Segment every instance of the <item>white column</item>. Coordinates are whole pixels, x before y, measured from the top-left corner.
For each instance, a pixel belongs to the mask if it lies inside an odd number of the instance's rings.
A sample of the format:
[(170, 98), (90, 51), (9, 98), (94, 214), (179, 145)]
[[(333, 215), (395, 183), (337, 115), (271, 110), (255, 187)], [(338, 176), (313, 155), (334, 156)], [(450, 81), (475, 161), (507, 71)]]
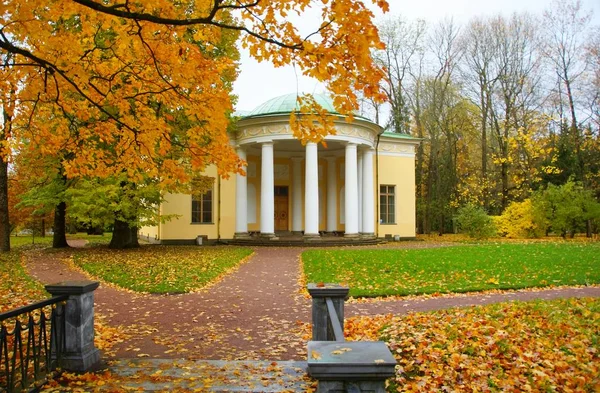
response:
[(345, 151), (345, 233), (345, 237), (354, 237), (358, 236), (358, 197), (357, 164), (357, 145), (353, 143), (347, 143)]
[(260, 224), (260, 228), (261, 236), (268, 237), (274, 237), (274, 172), (273, 149), (273, 142), (266, 142), (262, 144), (261, 189), (261, 211), (260, 215), (261, 219)]
[(327, 232), (333, 232), (337, 231), (337, 182), (336, 159), (335, 157), (327, 157), (328, 166), (327, 175), (327, 224), (326, 228)]
[(305, 216), (305, 226), (304, 237), (312, 237), (319, 236), (319, 200), (318, 177), (318, 155), (317, 144), (313, 142), (307, 142), (306, 146), (305, 181), (305, 204), (304, 208)]
[[(236, 176), (236, 205), (235, 238), (239, 238), (248, 237), (247, 222), (247, 175), (242, 175), (238, 173)], [(247, 160), (246, 152), (243, 147), (237, 147), (237, 153), (239, 158), (245, 161)]]
[(362, 151), (357, 151), (357, 173), (358, 205), (358, 233), (362, 232), (363, 224), (363, 208), (362, 210), (363, 199), (362, 195), (363, 189), (363, 158)]
[(374, 152), (373, 149), (368, 149), (364, 151), (363, 162), (363, 207), (362, 211), (363, 223), (362, 234), (367, 237), (373, 237), (375, 234), (375, 223), (374, 186), (373, 163), (373, 156)]
[(292, 230), (294, 233), (298, 233), (302, 232), (303, 227), (302, 216), (302, 205), (303, 207), (302, 198), (302, 175), (301, 170), (302, 158), (298, 157), (291, 158), (293, 164), (292, 203)]

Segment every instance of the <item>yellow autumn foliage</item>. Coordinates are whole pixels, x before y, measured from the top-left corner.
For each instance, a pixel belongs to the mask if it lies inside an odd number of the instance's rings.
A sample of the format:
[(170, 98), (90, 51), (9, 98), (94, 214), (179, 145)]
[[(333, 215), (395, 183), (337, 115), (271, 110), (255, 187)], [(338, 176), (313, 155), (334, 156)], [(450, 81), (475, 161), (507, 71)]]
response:
[(508, 238), (535, 238), (544, 236), (545, 229), (539, 218), (536, 218), (535, 211), (531, 199), (527, 199), (521, 202), (512, 202), (505, 210), (501, 216), (495, 216), (494, 219), (498, 233)]
[[(295, 65), (302, 74), (315, 78), (325, 84), (339, 113), (350, 116), (358, 107), (357, 90), (369, 99), (384, 100), (379, 84), (383, 74), (370, 57), (370, 49), (383, 47), (372, 19), (374, 14), (359, 0), (324, 0), (316, 3), (305, 0), (267, 0), (245, 3), (207, 1), (181, 2), (166, 0), (121, 3), (113, 0), (32, 1), (8, 0), (0, 3), (0, 48), (8, 66), (0, 68), (0, 94), (13, 116), (13, 149), (31, 149), (42, 155), (58, 156), (68, 177), (105, 177), (122, 172), (134, 183), (149, 177), (160, 179), (162, 189), (168, 189), (185, 182), (209, 165), (216, 165), (221, 176), (243, 171), (243, 164), (230, 144), (227, 132), (233, 107), (231, 89), (238, 72), (237, 39), (258, 61), (269, 61), (276, 66)], [(292, 124), (296, 136), (303, 141), (320, 141), (333, 130), (333, 121), (312, 99), (302, 99), (300, 114)], [(319, 11), (322, 19), (311, 34), (300, 33), (302, 16), (309, 12)], [(7, 156), (11, 151), (3, 140), (0, 153)], [(388, 6), (384, 0), (373, 0), (375, 4), (386, 11)], [(17, 102), (18, 109), (8, 107)]]

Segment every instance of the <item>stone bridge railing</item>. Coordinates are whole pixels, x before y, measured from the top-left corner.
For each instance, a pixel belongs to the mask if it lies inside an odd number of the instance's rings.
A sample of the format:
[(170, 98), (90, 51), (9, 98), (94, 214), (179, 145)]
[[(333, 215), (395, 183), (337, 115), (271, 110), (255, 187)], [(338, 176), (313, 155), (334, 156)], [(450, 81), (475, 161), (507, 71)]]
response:
[(344, 302), (348, 295), (349, 289), (336, 284), (308, 284), (308, 290), (312, 298), (312, 341), (308, 341), (308, 374), (319, 381), (317, 393), (339, 393), (343, 392), (356, 393), (385, 393), (385, 380), (393, 376), (395, 372), (396, 361), (384, 342), (380, 341), (356, 342), (345, 341), (343, 329), (344, 323)]

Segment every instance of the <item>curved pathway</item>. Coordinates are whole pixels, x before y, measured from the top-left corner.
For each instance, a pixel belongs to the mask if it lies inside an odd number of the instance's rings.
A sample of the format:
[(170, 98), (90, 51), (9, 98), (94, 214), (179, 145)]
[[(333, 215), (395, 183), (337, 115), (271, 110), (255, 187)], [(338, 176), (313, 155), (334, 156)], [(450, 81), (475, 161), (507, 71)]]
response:
[[(236, 271), (206, 291), (181, 295), (159, 295), (139, 294), (102, 285), (95, 293), (97, 315), (110, 326), (117, 326), (124, 340), (116, 345), (113, 355), (119, 358), (151, 357), (158, 358), (221, 359), (233, 360), (238, 359), (289, 360), (306, 359), (307, 326), (310, 321), (310, 300), (301, 295), (300, 248), (257, 248), (253, 257)], [(600, 297), (600, 287), (585, 287), (437, 297), (418, 297), (400, 300), (346, 304), (346, 315), (402, 314), (413, 311), (426, 311), (459, 306), (479, 305), (511, 300), (550, 299), (562, 297), (591, 296)], [(53, 253), (44, 252), (29, 256), (27, 268), (32, 275), (44, 283), (53, 283), (61, 281), (87, 279), (83, 274), (70, 268), (64, 261), (73, 250)]]

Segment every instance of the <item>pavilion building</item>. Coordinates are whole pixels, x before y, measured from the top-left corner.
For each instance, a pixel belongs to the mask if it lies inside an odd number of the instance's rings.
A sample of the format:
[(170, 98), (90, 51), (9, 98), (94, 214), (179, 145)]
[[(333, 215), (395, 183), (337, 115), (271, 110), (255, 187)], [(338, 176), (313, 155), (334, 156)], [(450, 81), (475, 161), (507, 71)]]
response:
[[(351, 124), (340, 115), (335, 121), (336, 134), (325, 137), (326, 145), (309, 142), (304, 145), (293, 136), (289, 126), (290, 114), (297, 109), (296, 93), (274, 98), (258, 106), (238, 121), (236, 132), (230, 134), (231, 143), (235, 145), (238, 156), (247, 162), (246, 176), (236, 175), (224, 180), (217, 177), (216, 168), (207, 168), (206, 175), (214, 178), (214, 186), (201, 195), (167, 194), (160, 208), (160, 214), (179, 217), (153, 227), (140, 228), (141, 237), (167, 244), (194, 243), (200, 238), (206, 241), (244, 239), (256, 237), (274, 240), (294, 235), (306, 241), (318, 241), (321, 237), (335, 235), (350, 240), (390, 236), (408, 238), (415, 238), (415, 149), (421, 140), (404, 134), (386, 132), (377, 124), (358, 115)], [(318, 103), (332, 114), (337, 114), (330, 99), (324, 95), (313, 95)]]

